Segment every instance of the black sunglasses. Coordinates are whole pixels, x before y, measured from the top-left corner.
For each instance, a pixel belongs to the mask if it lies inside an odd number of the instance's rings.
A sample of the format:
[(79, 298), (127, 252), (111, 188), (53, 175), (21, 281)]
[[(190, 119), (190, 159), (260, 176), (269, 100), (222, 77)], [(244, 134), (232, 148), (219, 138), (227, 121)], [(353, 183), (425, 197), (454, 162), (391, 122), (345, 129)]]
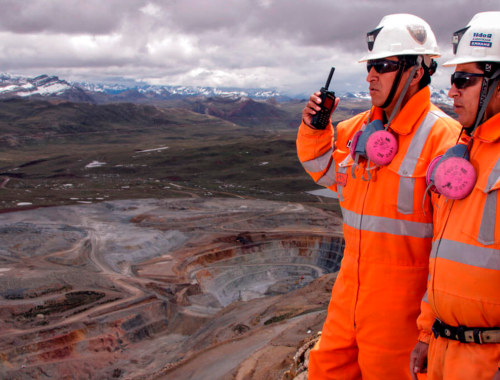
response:
[(377, 73), (381, 74), (386, 73), (393, 72), (398, 70), (402, 62), (398, 61), (394, 61), (386, 59), (377, 59), (375, 60), (368, 60), (367, 63), (367, 69), (368, 73), (370, 72), (372, 67), (374, 68)]
[(451, 76), (451, 86), (455, 85), (456, 88), (460, 90), (474, 85), (478, 82), (479, 78), (486, 76), (484, 75), (486, 74), (478, 73), (458, 72), (454, 72)]

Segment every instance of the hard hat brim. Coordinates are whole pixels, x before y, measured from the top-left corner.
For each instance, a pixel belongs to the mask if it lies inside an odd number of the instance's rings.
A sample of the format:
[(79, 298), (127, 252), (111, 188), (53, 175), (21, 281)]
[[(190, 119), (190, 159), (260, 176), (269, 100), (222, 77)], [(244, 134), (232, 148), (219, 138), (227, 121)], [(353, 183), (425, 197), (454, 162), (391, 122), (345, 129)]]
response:
[(466, 57), (459, 57), (449, 60), (442, 64), (443, 67), (450, 67), (455, 66), (459, 64), (473, 63), (476, 62), (488, 62), (492, 61), (491, 57), (477, 58), (479, 57), (464, 56)]
[(434, 53), (431, 54), (427, 53), (416, 54), (414, 50), (405, 50), (407, 51), (393, 52), (392, 52), (370, 53), (365, 55), (357, 62), (360, 63), (365, 62), (369, 60), (372, 60), (386, 58), (393, 56), (410, 55), (417, 55), (428, 56), (431, 58), (437, 58), (441, 56), (440, 54)]

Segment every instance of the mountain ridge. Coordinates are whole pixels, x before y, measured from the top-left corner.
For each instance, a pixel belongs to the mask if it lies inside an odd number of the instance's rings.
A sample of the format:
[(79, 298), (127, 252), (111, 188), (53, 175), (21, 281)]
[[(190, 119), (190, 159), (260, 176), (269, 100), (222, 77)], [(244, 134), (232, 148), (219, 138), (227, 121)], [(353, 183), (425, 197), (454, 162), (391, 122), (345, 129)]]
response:
[[(120, 84), (109, 84), (85, 82), (69, 82), (56, 76), (50, 76), (45, 74), (32, 78), (12, 75), (4, 72), (0, 72), (0, 98), (16, 96), (60, 99), (78, 102), (103, 103), (120, 101), (131, 102), (141, 101), (148, 102), (199, 97), (217, 97), (229, 99), (246, 98), (257, 100), (266, 100), (273, 99), (280, 103), (303, 97), (301, 96), (291, 97), (271, 89), (256, 89), (222, 88), (202, 86), (145, 85), (127, 86)], [(446, 90), (433, 89), (431, 85), (431, 100), (436, 103), (452, 104), (452, 100), (448, 98)], [(359, 92), (350, 92), (336, 95), (345, 100), (370, 100), (369, 92), (364, 91)]]

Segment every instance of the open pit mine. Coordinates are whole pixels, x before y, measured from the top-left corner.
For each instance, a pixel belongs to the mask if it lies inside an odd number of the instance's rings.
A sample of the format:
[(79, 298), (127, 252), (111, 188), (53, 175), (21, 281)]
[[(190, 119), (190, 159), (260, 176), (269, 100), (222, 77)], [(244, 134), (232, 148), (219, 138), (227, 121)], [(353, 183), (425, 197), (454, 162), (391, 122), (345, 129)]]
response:
[(289, 368), (298, 347), (320, 329), (325, 317), (331, 290), (341, 261), (344, 244), (341, 232), (341, 219), (336, 213), (292, 203), (227, 198), (213, 199), (182, 199), (114, 201), (87, 205), (45, 208), (2, 214), (0, 220), (0, 379), (177, 379), (279, 379)]

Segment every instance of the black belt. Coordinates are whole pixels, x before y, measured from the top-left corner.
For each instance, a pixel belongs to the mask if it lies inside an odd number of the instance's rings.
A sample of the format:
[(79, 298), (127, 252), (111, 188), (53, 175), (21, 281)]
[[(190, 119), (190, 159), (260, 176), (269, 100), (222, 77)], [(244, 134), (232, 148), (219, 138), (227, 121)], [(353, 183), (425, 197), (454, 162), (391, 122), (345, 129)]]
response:
[(500, 328), (474, 328), (463, 326), (456, 327), (448, 325), (437, 319), (436, 319), (432, 327), (435, 338), (439, 336), (445, 338), (458, 341), (462, 343), (474, 343), (478, 344), (493, 343), (500, 343)]

